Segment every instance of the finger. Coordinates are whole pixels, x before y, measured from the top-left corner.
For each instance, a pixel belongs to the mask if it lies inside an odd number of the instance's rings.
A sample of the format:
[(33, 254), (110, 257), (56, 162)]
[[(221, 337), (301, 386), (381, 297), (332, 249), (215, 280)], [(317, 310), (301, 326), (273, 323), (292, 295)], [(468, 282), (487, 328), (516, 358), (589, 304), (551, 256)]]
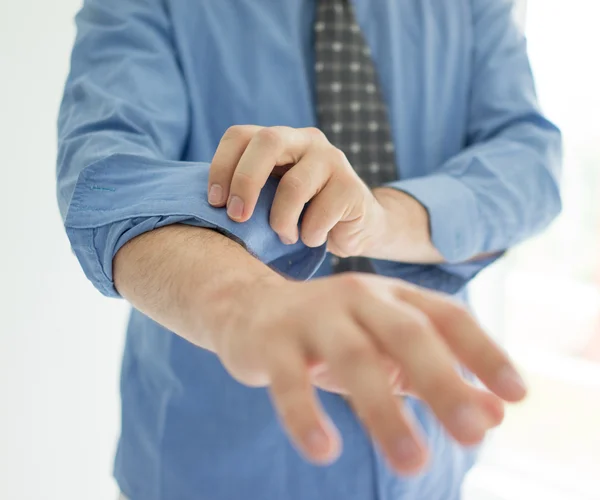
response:
[(435, 325), (443, 338), (457, 358), (492, 391), (504, 400), (514, 402), (522, 400), (526, 396), (527, 390), (524, 381), (505, 352), (491, 339), (468, 311), (461, 305), (450, 298), (440, 294), (432, 293), (413, 287), (400, 286), (396, 290), (397, 296), (410, 303), (425, 313)]
[(346, 183), (330, 181), (325, 186), (321, 192), (311, 200), (302, 219), (301, 234), (302, 241), (309, 247), (318, 247), (324, 244), (327, 240), (329, 232), (342, 220), (348, 208), (348, 187)]
[(208, 199), (210, 204), (217, 207), (224, 206), (229, 196), (229, 189), (235, 169), (252, 138), (262, 127), (251, 125), (241, 125), (231, 127), (226, 131), (221, 140), (211, 163), (209, 174), (208, 189)]
[(326, 156), (317, 151), (306, 155), (282, 177), (273, 201), (270, 214), (270, 225), (284, 243), (293, 245), (298, 239), (298, 225), (301, 214), (306, 204), (325, 187), (331, 175), (333, 165), (327, 161)]
[(402, 425), (406, 434), (397, 441), (392, 451), (386, 451), (381, 445), (381, 439), (374, 435), (369, 430), (370, 426), (362, 415), (361, 410), (357, 408), (351, 396), (346, 396), (349, 403), (363, 424), (367, 426), (367, 429), (371, 436), (382, 450), (387, 459), (388, 463), (399, 473), (405, 475), (411, 475), (418, 474), (428, 462), (429, 458), (429, 452), (426, 443), (426, 439), (420, 430), (418, 422), (415, 419), (410, 409), (406, 407), (404, 398), (395, 393), (394, 398), (394, 402), (402, 420)]
[[(333, 376), (327, 365), (321, 363), (309, 369), (309, 373), (312, 384), (325, 391), (343, 395), (347, 394), (347, 391)], [(382, 365), (388, 374), (389, 384), (392, 388), (395, 395), (406, 395), (404, 388), (401, 373), (397, 365), (387, 358), (382, 356), (381, 361)]]
[(248, 220), (252, 214), (261, 191), (275, 167), (298, 162), (313, 142), (312, 136), (304, 129), (296, 129), (288, 127), (270, 127), (264, 128), (257, 132), (248, 145), (235, 169), (231, 182), (228, 204), (228, 215), (234, 220), (241, 222)]
[(310, 382), (306, 362), (300, 350), (292, 345), (286, 344), (274, 349), (269, 363), (270, 385), (270, 392), (274, 406), (285, 429), (292, 441), (306, 458), (317, 463), (328, 463), (334, 460), (340, 454), (340, 445), (339, 434), (319, 404), (314, 390)]
[(489, 414), (488, 405), (493, 404), (496, 398), (492, 394), (481, 391), (467, 384), (459, 375), (452, 354), (425, 315), (411, 305), (390, 299), (386, 300), (382, 295), (381, 299), (368, 304), (363, 300), (364, 306), (355, 308), (358, 320), (368, 329), (380, 349), (397, 362), (401, 368), (411, 391), (426, 402), (452, 436), (462, 444), (469, 445), (479, 443), (485, 436), (486, 432), (497, 424), (495, 413)]
[(369, 433), (378, 443), (389, 462), (398, 472), (412, 472), (422, 467), (426, 458), (426, 452), (414, 429), (399, 407), (397, 399), (393, 394), (389, 382), (389, 375), (382, 365), (380, 356), (376, 349), (358, 328), (349, 323), (332, 341), (322, 343), (322, 354), (329, 364), (335, 376), (347, 390), (353, 407)]

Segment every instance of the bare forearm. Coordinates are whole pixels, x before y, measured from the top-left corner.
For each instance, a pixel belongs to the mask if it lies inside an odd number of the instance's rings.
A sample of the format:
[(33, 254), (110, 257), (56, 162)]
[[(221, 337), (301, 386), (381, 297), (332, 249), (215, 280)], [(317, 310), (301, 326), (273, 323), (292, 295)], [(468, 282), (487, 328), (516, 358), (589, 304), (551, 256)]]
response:
[(116, 254), (114, 261), (114, 276), (116, 288), (134, 307), (164, 326), (202, 348), (214, 351), (213, 335), (231, 315), (231, 304), (239, 294), (261, 280), (282, 279), (273, 271), (253, 257), (241, 246), (224, 236), (211, 230), (183, 225), (174, 225), (152, 231), (130, 241)]

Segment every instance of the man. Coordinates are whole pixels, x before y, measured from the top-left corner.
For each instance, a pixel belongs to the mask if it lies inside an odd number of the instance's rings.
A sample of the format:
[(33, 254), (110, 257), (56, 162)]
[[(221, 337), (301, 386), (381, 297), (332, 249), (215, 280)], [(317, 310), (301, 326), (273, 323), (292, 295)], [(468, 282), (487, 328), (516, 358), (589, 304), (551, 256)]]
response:
[[(87, 276), (104, 295), (125, 297), (134, 307), (128, 330), (122, 373), (122, 431), (114, 470), (122, 493), (132, 500), (336, 499), (458, 499), (462, 480), (474, 460), (474, 447), (503, 418), (503, 401), (521, 401), (526, 389), (509, 361), (458, 303), (425, 287), (465, 298), (464, 285), (503, 251), (546, 226), (559, 211), (560, 133), (539, 112), (523, 38), (512, 22), (510, 2), (502, 0), (284, 0), (87, 0), (77, 18), (78, 32), (59, 120), (58, 198), (71, 244)], [(469, 371), (490, 389), (474, 386)]]

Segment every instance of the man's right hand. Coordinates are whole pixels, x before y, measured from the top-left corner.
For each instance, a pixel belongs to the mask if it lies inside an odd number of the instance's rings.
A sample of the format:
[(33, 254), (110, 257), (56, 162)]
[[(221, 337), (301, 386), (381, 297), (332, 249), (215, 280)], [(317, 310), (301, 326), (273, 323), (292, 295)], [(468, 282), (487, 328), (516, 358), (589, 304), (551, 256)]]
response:
[[(395, 280), (369, 275), (344, 274), (308, 282), (293, 282), (282, 278), (230, 239), (212, 230), (188, 226), (167, 226), (136, 237), (120, 249), (112, 263), (116, 288), (135, 308), (197, 346), (215, 352), (233, 377), (248, 386), (269, 388), (276, 409), (290, 437), (307, 458), (319, 463), (334, 460), (340, 445), (335, 429), (320, 407), (312, 386), (326, 381), (346, 395), (357, 414), (398, 472), (417, 471), (425, 463), (427, 451), (400, 400), (395, 394), (390, 375), (400, 372), (402, 389), (425, 401), (454, 438), (464, 444), (478, 443), (503, 417), (503, 401), (520, 401), (527, 392), (506, 356), (485, 334), (464, 308), (445, 296)], [(493, 393), (473, 387), (459, 375), (458, 368), (462, 364), (481, 379)]]
[[(399, 472), (416, 472), (425, 464), (427, 451), (400, 399), (396, 397), (390, 383), (390, 365), (402, 372), (403, 389), (425, 401), (451, 435), (460, 443), (470, 445), (480, 442), (488, 430), (498, 425), (503, 419), (503, 400), (515, 402), (524, 398), (526, 390), (519, 376), (502, 350), (493, 343), (464, 308), (445, 296), (418, 288), (400, 281), (368, 275), (345, 274), (304, 283), (291, 282), (276, 278), (265, 280), (236, 293), (235, 311), (211, 339), (216, 352), (230, 374), (243, 384), (254, 387), (267, 386), (282, 423), (292, 440), (307, 458), (320, 463), (332, 461), (340, 451), (339, 436), (320, 406), (314, 391), (314, 368), (341, 387), (367, 430), (384, 452), (392, 466)], [(461, 378), (458, 369), (460, 363), (472, 372), (493, 392), (477, 388)]]

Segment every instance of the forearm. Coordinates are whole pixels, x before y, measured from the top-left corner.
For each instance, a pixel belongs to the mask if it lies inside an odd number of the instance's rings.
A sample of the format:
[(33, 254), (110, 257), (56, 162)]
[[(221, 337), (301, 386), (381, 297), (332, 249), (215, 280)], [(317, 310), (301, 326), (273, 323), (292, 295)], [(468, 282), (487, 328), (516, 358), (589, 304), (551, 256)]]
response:
[(241, 293), (261, 280), (282, 280), (279, 275), (253, 257), (237, 243), (212, 230), (182, 225), (172, 225), (146, 233), (130, 241), (116, 254), (113, 265), (115, 285), (120, 294), (136, 308), (157, 322), (198, 346), (214, 352), (214, 336), (231, 317), (233, 312), (231, 305)]

